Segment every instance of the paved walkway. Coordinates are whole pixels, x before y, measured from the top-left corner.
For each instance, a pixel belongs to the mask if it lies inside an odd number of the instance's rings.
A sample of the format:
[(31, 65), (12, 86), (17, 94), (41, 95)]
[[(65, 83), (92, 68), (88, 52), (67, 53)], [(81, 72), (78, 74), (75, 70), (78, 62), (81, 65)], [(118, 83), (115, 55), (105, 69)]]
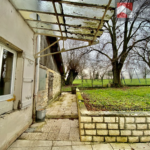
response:
[(77, 96), (70, 93), (66, 93), (64, 92), (59, 99), (59, 100), (54, 103), (50, 104), (47, 108), (46, 118), (52, 119), (53, 118), (74, 118), (78, 119), (77, 108), (76, 97)]
[(78, 120), (60, 119), (47, 119), (46, 122), (42, 123), (38, 123), (31, 125), (31, 127), (22, 134), (19, 138), (19, 139), (26, 140), (40, 140), (57, 141), (80, 141), (79, 136)]
[(8, 150), (150, 150), (150, 145), (148, 144), (141, 143), (133, 144), (112, 143), (108, 144), (84, 142), (72, 141), (55, 141), (31, 140), (16, 140), (18, 141), (14, 142)]
[[(80, 142), (79, 135), (78, 119), (74, 119), (70, 118), (71, 119), (46, 119), (45, 122), (40, 123), (36, 123), (32, 125), (12, 144), (8, 150), (150, 150), (150, 144), (146, 143), (129, 144), (115, 143), (106, 144), (102, 143), (84, 142)], [(76, 99), (75, 95), (64, 93), (59, 101), (53, 103), (47, 110), (48, 110), (47, 115), (55, 117), (59, 116), (58, 118), (61, 116), (68, 117), (77, 114), (77, 110)], [(67, 114), (71, 111), (71, 115)], [(66, 107), (67, 109), (64, 108)]]

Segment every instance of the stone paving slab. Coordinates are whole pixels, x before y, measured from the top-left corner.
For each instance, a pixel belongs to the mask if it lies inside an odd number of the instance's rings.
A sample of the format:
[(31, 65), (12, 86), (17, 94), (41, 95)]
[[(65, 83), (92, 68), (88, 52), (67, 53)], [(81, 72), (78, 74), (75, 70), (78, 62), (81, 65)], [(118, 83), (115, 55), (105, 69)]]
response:
[(29, 140), (17, 140), (17, 141), (13, 143), (10, 147), (13, 148), (23, 147), (21, 148), (25, 147), (32, 147), (33, 143), (33, 141)]
[(66, 118), (71, 118), (78, 119), (77, 106), (76, 99), (76, 95), (74, 95), (70, 93), (67, 92), (66, 94), (65, 92), (63, 93), (62, 94), (58, 101), (54, 102), (47, 107), (46, 112), (47, 110), (46, 117), (46, 118), (51, 119)]
[(23, 148), (21, 147), (19, 148), (8, 148), (8, 150), (32, 150), (28, 148)]
[(48, 119), (44, 122), (46, 123), (40, 123), (38, 127), (38, 124), (34, 125), (33, 125), (22, 134), (19, 138), (19, 139), (26, 140), (39, 140), (60, 141), (80, 141), (79, 136), (79, 129), (78, 120), (76, 119)]
[(62, 146), (71, 146), (72, 144), (72, 142), (70, 141), (53, 141), (53, 146), (57, 146), (55, 147)]
[(72, 150), (92, 150), (92, 146), (90, 145), (82, 145), (78, 146), (72, 146)]
[(93, 150), (113, 150), (112, 146), (109, 144), (99, 144), (95, 145), (92, 145)]
[(72, 147), (70, 146), (66, 146), (62, 147), (52, 147), (52, 150), (72, 150)]
[(149, 149), (150, 150), (150, 144), (148, 143), (136, 143), (134, 144), (129, 144), (132, 148), (136, 150), (137, 149)]
[(31, 148), (31, 150), (51, 150), (51, 147), (33, 147), (35, 148)]
[(115, 149), (131, 149), (130, 145), (126, 143), (110, 143), (111, 146)]
[(24, 141), (18, 140), (9, 148), (7, 149), (10, 150), (150, 150), (150, 146), (146, 143), (138, 143), (133, 145), (121, 143), (118, 146), (118, 143), (113, 143), (113, 147), (112, 144), (98, 144), (94, 143), (89, 145), (84, 142), (68, 141), (30, 141), (22, 140)]

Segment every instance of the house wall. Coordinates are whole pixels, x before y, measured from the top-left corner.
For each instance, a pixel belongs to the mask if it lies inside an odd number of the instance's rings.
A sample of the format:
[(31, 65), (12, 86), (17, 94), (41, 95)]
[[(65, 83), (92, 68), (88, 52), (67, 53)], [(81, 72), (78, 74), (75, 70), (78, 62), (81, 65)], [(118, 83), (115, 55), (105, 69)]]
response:
[[(22, 110), (17, 110), (18, 105), (19, 101), (21, 101), (22, 97), (21, 92), (22, 94), (22, 86), (23, 76), (22, 78), (23, 70), (23, 65), (24, 59), (26, 55), (33, 58), (34, 42), (34, 34), (19, 14), (10, 3), (8, 0), (1, 0), (0, 3), (0, 36), (12, 43), (16, 46), (23, 50), (23, 53), (18, 53), (17, 56), (16, 72), (15, 77), (15, 89), (14, 94), (16, 98), (15, 102), (11, 101), (6, 101), (0, 102), (0, 150), (4, 150), (31, 124), (32, 120), (32, 105), (31, 105), (26, 108)], [(12, 111), (11, 112), (4, 114), (2, 113), (10, 111)]]
[(49, 79), (48, 81), (49, 77), (49, 72), (47, 68), (47, 67), (40, 65), (40, 68), (44, 69), (45, 71), (46, 69), (47, 75), (46, 81), (45, 90), (38, 91), (38, 96), (36, 104), (36, 110), (40, 110), (42, 108), (46, 108), (48, 101), (48, 85)]
[[(48, 102), (53, 100), (59, 96), (61, 92), (61, 76), (57, 66), (57, 64), (53, 56), (54, 55), (48, 55), (50, 56), (42, 57), (40, 59), (40, 68), (45, 69), (47, 71), (46, 86), (45, 90), (39, 91), (38, 92), (38, 97), (36, 106), (37, 110), (41, 108), (42, 106), (42, 108), (46, 107), (46, 106)], [(47, 40), (45, 36), (41, 36), (41, 50), (47, 47), (48, 45), (48, 44)], [(42, 55), (46, 54), (51, 53), (51, 49), (50, 48), (45, 51), (46, 52), (41, 53), (41, 55)], [(49, 87), (53, 90), (51, 91), (52, 97), (49, 98), (48, 94), (49, 94), (49, 90), (50, 90)], [(52, 80), (51, 84), (50, 82), (49, 84), (50, 80)], [(51, 72), (51, 76), (49, 75)]]
[[(61, 93), (61, 76), (60, 74), (56, 72), (51, 70), (48, 68), (44, 66), (40, 65), (40, 68), (45, 69), (47, 72), (47, 76), (46, 81), (45, 90), (38, 91), (38, 96), (36, 105), (36, 109), (39, 110), (42, 108), (46, 108), (47, 104), (52, 101), (56, 99)], [(52, 82), (49, 81), (52, 80)], [(50, 94), (51, 96), (48, 95)]]

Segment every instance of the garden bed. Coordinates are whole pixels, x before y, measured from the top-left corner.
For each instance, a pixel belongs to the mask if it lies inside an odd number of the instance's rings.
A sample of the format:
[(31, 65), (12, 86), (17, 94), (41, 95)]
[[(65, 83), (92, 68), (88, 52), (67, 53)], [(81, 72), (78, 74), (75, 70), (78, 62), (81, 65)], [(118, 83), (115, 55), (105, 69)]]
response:
[(83, 92), (85, 93), (82, 94), (86, 108), (91, 111), (150, 111), (150, 87), (125, 87), (123, 88), (109, 88), (105, 89), (89, 90)]
[(100, 142), (105, 142), (109, 143), (114, 142), (127, 142), (131, 143), (142, 142), (150, 142), (150, 111), (100, 111), (88, 111), (85, 105), (84, 100), (79, 90), (77, 88), (77, 99), (78, 109), (79, 121), (80, 137), (81, 141)]

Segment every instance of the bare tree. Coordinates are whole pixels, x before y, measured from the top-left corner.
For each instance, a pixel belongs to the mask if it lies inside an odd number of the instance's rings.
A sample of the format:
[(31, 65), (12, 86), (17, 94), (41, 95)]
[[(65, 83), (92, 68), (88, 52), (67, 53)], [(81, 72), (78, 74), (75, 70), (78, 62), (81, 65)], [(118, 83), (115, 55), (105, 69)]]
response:
[(130, 81), (132, 84), (132, 81), (134, 73), (134, 69), (130, 68), (128, 68), (128, 71), (129, 77), (131, 81)]
[(100, 59), (97, 57), (91, 60), (90, 61), (90, 78), (92, 82), (92, 86), (93, 84), (93, 80), (95, 79), (99, 79), (100, 77), (102, 84), (103, 87), (103, 81), (104, 77), (109, 69), (111, 69), (111, 64), (109, 60), (105, 57), (103, 57)]
[(146, 63), (147, 65), (147, 67), (148, 65), (150, 69), (150, 41), (149, 40), (145, 40), (147, 41), (142, 42), (136, 47), (134, 48), (133, 57), (135, 57), (138, 61), (142, 61)]
[(120, 74), (126, 59), (128, 55), (140, 42), (145, 41), (150, 39), (150, 37), (149, 35), (145, 36), (143, 36), (145, 33), (145, 27), (148, 26), (149, 26), (149, 21), (148, 23), (146, 19), (143, 19), (139, 21), (136, 21), (139, 19), (140, 15), (149, 5), (148, 0), (145, 0), (144, 3), (143, 2), (138, 10), (136, 10), (135, 15), (133, 19), (129, 19), (127, 18), (123, 20), (125, 21), (120, 21), (116, 18), (115, 14), (112, 18), (111, 21), (105, 23), (104, 26), (105, 33), (100, 38), (100, 42), (99, 47), (94, 46), (85, 53), (91, 53), (89, 52), (96, 51), (98, 54), (100, 58), (102, 55), (107, 57), (111, 62), (113, 75), (113, 86), (118, 87), (122, 86), (121, 81)]
[(146, 63), (141, 63), (140, 68), (140, 72), (142, 75), (143, 79), (146, 79), (148, 77), (146, 76), (150, 74), (150, 70)]
[(103, 87), (103, 81), (105, 75), (106, 77), (106, 75), (109, 69), (110, 71), (111, 67), (111, 62), (108, 60), (104, 58), (98, 63), (100, 64), (98, 70), (99, 74), (102, 84)]
[(79, 72), (79, 76), (81, 77), (82, 82), (82, 86), (83, 88), (83, 83), (85, 79), (87, 82), (88, 75), (86, 71), (84, 70), (83, 70)]
[[(83, 57), (82, 52), (84, 52), (84, 49), (80, 50), (80, 49), (77, 50), (69, 51), (63, 54), (63, 58), (65, 67), (66, 81), (66, 85), (72, 85), (73, 82), (80, 72), (81, 74), (82, 72), (86, 67), (87, 59), (88, 55), (84, 55)], [(68, 48), (77, 47), (80, 43), (81, 45), (81, 42), (75, 41), (68, 40), (70, 41), (68, 42), (66, 48), (68, 45)]]

